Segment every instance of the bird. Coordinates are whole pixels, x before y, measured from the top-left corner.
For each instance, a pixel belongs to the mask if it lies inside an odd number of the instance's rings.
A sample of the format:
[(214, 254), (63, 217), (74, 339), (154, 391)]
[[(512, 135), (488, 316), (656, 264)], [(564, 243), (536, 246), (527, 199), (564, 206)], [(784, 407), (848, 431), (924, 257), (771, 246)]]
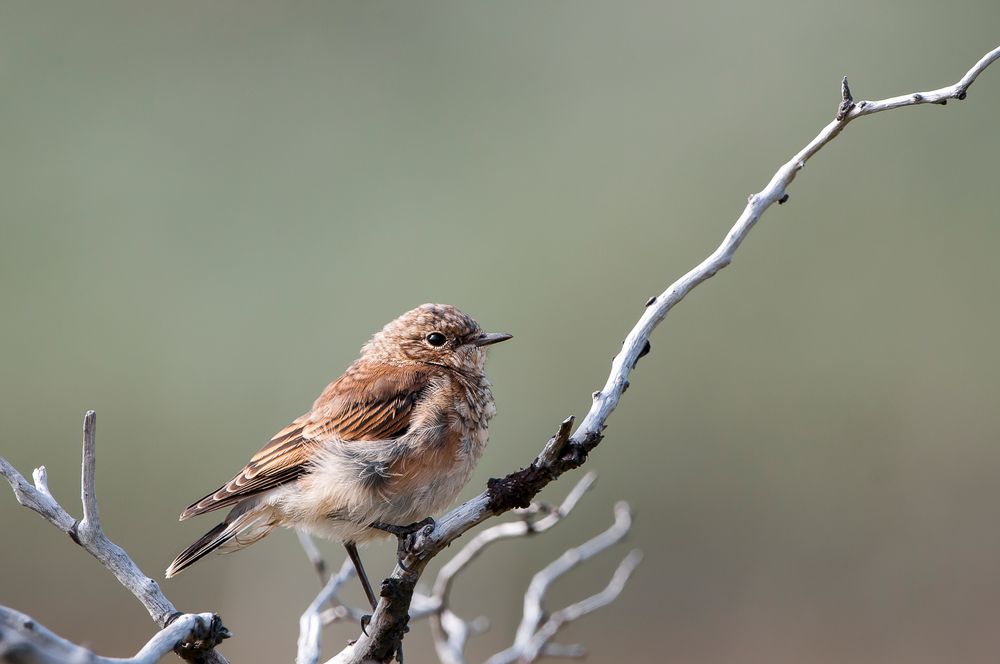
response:
[(169, 579), (215, 550), (232, 551), (254, 544), (278, 526), (298, 528), (310, 534), (344, 543), (373, 610), (377, 602), (360, 560), (357, 546), (417, 524), (451, 504), (467, 483), (488, 442), (488, 424), (496, 412), (494, 397), (484, 371), (487, 347), (512, 338), (510, 334), (484, 332), (474, 319), (450, 304), (423, 304), (397, 317), (372, 336), (346, 371), (323, 390), (310, 410), (274, 435), (229, 482), (184, 509), (179, 520), (230, 507), (224, 520), (181, 552), (165, 571)]

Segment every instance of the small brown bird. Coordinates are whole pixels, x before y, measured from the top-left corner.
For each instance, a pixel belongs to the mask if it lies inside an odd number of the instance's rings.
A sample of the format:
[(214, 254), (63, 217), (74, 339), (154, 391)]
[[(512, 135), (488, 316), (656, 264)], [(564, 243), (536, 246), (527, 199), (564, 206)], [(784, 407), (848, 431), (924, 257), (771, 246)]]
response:
[(494, 399), (484, 369), (486, 346), (512, 338), (509, 334), (485, 333), (472, 318), (450, 305), (424, 304), (391, 321), (365, 344), (358, 359), (316, 399), (311, 410), (277, 433), (230, 482), (183, 510), (180, 520), (222, 508), (231, 508), (224, 521), (183, 551), (165, 571), (168, 579), (216, 549), (235, 550), (257, 542), (277, 526), (295, 527), (345, 544), (374, 607), (375, 599), (357, 556), (356, 545), (387, 534), (372, 524), (406, 526), (448, 507), (468, 481), (487, 441), (487, 424), (495, 413)]

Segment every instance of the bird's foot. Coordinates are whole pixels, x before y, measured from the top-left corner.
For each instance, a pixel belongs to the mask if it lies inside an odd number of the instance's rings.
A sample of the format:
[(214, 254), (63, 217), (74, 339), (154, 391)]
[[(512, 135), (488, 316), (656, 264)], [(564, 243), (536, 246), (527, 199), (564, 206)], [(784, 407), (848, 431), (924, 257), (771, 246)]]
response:
[(401, 561), (404, 556), (414, 552), (417, 536), (430, 526), (431, 530), (435, 524), (434, 518), (428, 517), (418, 522), (404, 526), (400, 526), (381, 522), (372, 522), (371, 527), (378, 529), (396, 536), (398, 540), (397, 552)]

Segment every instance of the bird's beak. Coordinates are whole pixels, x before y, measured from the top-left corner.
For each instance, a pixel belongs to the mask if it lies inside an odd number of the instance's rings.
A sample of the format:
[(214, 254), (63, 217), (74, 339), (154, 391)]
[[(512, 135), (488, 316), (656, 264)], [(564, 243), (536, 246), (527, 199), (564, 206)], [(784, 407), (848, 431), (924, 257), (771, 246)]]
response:
[(513, 335), (504, 333), (484, 333), (472, 340), (471, 344), (481, 347), (491, 345), (511, 339)]

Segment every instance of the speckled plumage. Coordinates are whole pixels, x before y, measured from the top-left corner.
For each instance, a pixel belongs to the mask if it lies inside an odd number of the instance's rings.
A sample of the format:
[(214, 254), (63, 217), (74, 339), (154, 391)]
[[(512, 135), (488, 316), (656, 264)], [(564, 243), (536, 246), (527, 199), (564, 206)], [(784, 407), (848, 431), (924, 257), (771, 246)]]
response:
[[(229, 483), (188, 507), (180, 519), (231, 506), (225, 521), (182, 552), (167, 570), (168, 579), (213, 550), (240, 548), (256, 541), (278, 526), (297, 527), (330, 539), (360, 543), (386, 534), (369, 526), (374, 522), (407, 525), (436, 513), (451, 503), (466, 484), (486, 444), (488, 423), (495, 413), (494, 399), (484, 371), (486, 345), (508, 339), (510, 335), (486, 334), (472, 318), (450, 305), (424, 304), (391, 321), (363, 347), (359, 359), (325, 389), (308, 412), (277, 433)], [(435, 332), (446, 339), (438, 348), (431, 344)]]

